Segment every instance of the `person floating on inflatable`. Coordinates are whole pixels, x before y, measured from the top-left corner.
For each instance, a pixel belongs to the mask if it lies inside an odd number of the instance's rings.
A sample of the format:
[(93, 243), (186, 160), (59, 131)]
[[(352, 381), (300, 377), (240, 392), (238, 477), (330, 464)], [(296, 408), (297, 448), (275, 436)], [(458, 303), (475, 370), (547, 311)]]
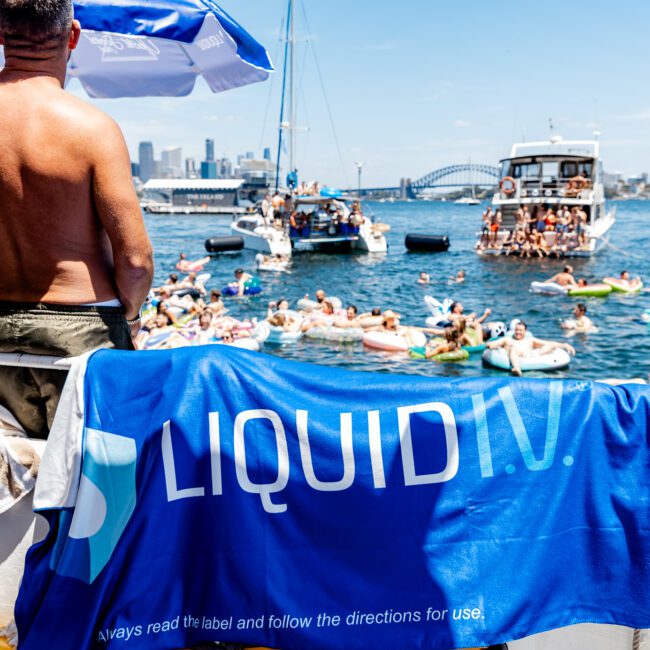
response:
[(258, 278), (246, 272), (243, 269), (239, 268), (234, 271), (234, 275), (237, 280), (224, 288), (223, 293), (227, 295), (236, 295), (238, 296), (258, 294), (262, 291), (261, 282)]
[(516, 376), (521, 376), (522, 372), (520, 364), (521, 360), (534, 355), (541, 356), (557, 348), (566, 350), (570, 355), (575, 355), (575, 351), (573, 347), (565, 343), (546, 341), (530, 336), (526, 336), (527, 332), (527, 326), (523, 321), (519, 320), (515, 325), (514, 332), (512, 337), (505, 337), (495, 341), (490, 341), (486, 344), (488, 349), (496, 349), (502, 347), (507, 351), (511, 366), (511, 373)]
[(563, 271), (555, 275), (544, 282), (551, 283), (555, 283), (561, 286), (575, 286), (578, 284), (573, 274), (573, 267), (570, 265), (566, 265), (563, 269)]
[(187, 256), (183, 251), (179, 255), (179, 260), (176, 264), (176, 269), (177, 269), (183, 272), (199, 271), (203, 270), (205, 264), (209, 262), (211, 258), (208, 256), (197, 260), (191, 261), (187, 260)]

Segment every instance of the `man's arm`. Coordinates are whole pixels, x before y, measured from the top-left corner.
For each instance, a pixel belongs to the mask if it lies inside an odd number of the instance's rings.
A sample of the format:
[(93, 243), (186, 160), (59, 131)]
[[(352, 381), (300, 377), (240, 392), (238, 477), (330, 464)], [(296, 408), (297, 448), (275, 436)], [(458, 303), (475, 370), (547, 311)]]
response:
[(92, 185), (94, 202), (100, 220), (110, 240), (114, 261), (115, 282), (118, 296), (123, 305), (127, 319), (135, 318), (149, 291), (153, 276), (153, 259), (152, 248), (146, 230), (131, 175), (129, 154), (120, 129), (112, 119), (106, 118), (101, 130), (102, 138), (92, 155), (94, 162)]

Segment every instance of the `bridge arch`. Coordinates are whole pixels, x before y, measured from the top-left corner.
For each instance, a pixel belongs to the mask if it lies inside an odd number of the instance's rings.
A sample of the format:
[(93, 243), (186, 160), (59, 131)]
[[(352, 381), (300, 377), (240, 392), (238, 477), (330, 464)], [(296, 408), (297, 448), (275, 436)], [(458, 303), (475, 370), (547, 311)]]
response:
[(430, 188), (441, 187), (465, 187), (470, 185), (481, 186), (494, 186), (501, 175), (498, 167), (492, 165), (471, 163), (457, 164), (451, 165), (435, 170), (411, 183), (412, 190), (416, 191)]

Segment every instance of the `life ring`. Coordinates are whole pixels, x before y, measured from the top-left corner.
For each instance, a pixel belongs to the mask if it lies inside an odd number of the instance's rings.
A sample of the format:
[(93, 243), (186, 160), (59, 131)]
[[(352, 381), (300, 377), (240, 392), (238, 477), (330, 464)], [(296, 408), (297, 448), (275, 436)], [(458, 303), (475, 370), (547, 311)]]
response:
[(507, 196), (513, 195), (516, 191), (516, 182), (514, 178), (510, 176), (505, 176), (507, 177), (502, 178), (499, 185), (500, 191)]
[(588, 183), (588, 180), (582, 176), (574, 176), (569, 180), (568, 185), (568, 189), (579, 192), (586, 188)]

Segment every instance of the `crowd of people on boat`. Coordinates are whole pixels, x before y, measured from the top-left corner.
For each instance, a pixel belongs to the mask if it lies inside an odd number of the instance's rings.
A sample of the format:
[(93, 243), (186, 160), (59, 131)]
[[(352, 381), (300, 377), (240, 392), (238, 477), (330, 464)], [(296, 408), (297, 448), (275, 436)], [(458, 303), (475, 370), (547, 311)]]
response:
[(349, 207), (345, 201), (333, 197), (327, 200), (323, 199), (312, 206), (308, 203), (300, 209), (296, 202), (296, 197), (312, 196), (312, 194), (290, 193), (283, 194), (277, 191), (273, 195), (267, 194), (261, 202), (259, 208), (261, 214), (264, 218), (266, 225), (272, 225), (279, 229), (288, 226), (292, 236), (308, 237), (312, 230), (323, 226), (337, 234), (345, 235), (358, 233), (364, 219), (360, 201), (354, 201)]
[(555, 209), (551, 206), (538, 205), (532, 212), (528, 205), (519, 205), (514, 214), (514, 226), (511, 230), (502, 228), (503, 220), (502, 211), (488, 206), (482, 216), (482, 232), (476, 247), (478, 251), (493, 249), (507, 255), (513, 254), (528, 258), (533, 257), (563, 256), (567, 251), (583, 249), (588, 245), (588, 215), (581, 205), (569, 208), (566, 204)]

